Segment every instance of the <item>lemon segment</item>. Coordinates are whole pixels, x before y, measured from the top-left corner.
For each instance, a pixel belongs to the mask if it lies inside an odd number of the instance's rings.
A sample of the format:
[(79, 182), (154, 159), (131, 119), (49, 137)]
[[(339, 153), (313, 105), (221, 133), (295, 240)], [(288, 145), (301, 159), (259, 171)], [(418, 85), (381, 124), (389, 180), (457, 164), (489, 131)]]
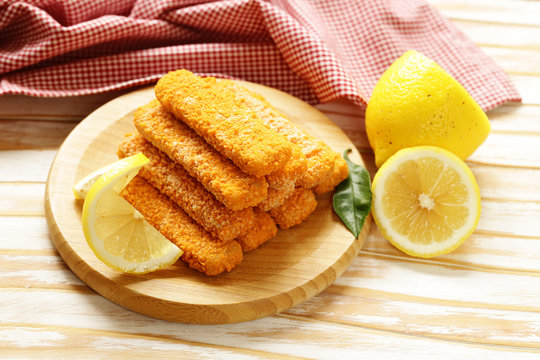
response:
[(141, 152), (139, 154), (122, 159), (108, 166), (108, 170), (98, 177), (88, 192), (83, 206), (82, 217), (83, 232), (90, 247), (98, 258), (107, 265), (119, 271), (136, 274), (147, 273), (170, 265), (178, 260), (183, 252), (166, 238), (149, 223), (145, 219), (135, 208), (119, 195), (122, 190), (149, 160)]
[(427, 145), (440, 147), (452, 152), (463, 160), (470, 156), (485, 140), (490, 132), (490, 124), (486, 115), (461, 84), (436, 63), (416, 51), (408, 51), (391, 65), (380, 78), (374, 89), (366, 110), (366, 130), (370, 144), (374, 151), (376, 164), (379, 167), (398, 150), (408, 147)]
[(373, 182), (373, 198), (372, 211), (374, 219), (382, 234), (396, 247), (409, 255), (427, 258), (448, 253), (455, 249), (467, 239), (477, 226), (480, 215), (480, 195), (478, 186), (472, 173), (465, 163), (451, 152), (437, 147), (427, 146), (419, 146), (400, 150), (385, 162), (375, 175)]

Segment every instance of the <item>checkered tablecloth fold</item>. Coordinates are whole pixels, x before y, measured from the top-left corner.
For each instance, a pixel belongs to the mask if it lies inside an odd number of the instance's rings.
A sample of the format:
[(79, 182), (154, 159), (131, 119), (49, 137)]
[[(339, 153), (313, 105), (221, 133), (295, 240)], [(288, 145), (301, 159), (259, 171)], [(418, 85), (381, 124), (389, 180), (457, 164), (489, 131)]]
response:
[(422, 0), (227, 0), (221, 1), (187, 0), (100, 0), (86, 1), (68, 0), (28, 1), (0, 0), (0, 94), (8, 93), (41, 96), (65, 96), (89, 94), (124, 88), (153, 82), (168, 71), (185, 68), (200, 74), (245, 79), (281, 89), (312, 103), (327, 102), (344, 96), (364, 108), (377, 81), (386, 68), (407, 50), (414, 49), (433, 59), (460, 81), (482, 107), (486, 110), (507, 101), (520, 101), (520, 96), (506, 74), (451, 23)]

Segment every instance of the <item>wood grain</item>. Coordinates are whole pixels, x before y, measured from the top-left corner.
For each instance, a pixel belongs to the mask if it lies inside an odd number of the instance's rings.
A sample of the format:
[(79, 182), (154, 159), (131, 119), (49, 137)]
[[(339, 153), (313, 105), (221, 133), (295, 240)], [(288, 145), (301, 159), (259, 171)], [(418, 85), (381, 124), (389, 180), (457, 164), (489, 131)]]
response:
[(2, 133), (2, 141), (0, 144), (0, 150), (33, 149), (45, 149), (49, 148), (56, 149), (77, 124), (76, 122), (58, 121), (4, 121), (0, 120), (0, 133)]
[[(89, 336), (101, 335), (102, 341), (87, 349), (88, 353), (97, 348), (100, 353), (110, 354), (127, 349), (136, 351), (139, 347), (127, 340), (133, 335), (147, 337), (147, 344), (164, 339), (170, 341), (172, 347), (187, 343), (196, 346), (203, 345), (202, 352), (218, 348), (232, 352), (245, 349), (251, 350), (254, 357), (274, 356), (327, 359), (339, 356), (346, 358), (361, 354), (369, 358), (384, 354), (390, 358), (400, 357), (400, 349), (416, 359), (432, 359), (445, 353), (470, 359), (502, 359), (510, 357), (514, 359), (535, 359), (538, 355), (534, 348), (500, 347), (480, 346), (472, 342), (443, 341), (429, 336), (413, 336), (397, 332), (370, 328), (316, 318), (312, 319), (294, 315), (279, 315), (241, 324), (206, 326), (176, 324), (143, 317), (137, 314), (123, 311), (120, 307), (99, 296), (69, 292), (56, 292), (40, 290), (25, 291), (42, 300), (40, 305), (51, 308), (48, 312), (41, 312), (23, 291), (6, 291), (4, 322), (8, 327), (16, 324), (21, 328), (31, 328), (67, 332), (80, 329)], [(73, 311), (83, 301), (89, 302), (87, 306), (91, 313), (80, 313)], [(21, 337), (20, 341), (33, 340), (40, 344), (48, 344), (47, 338)], [(18, 309), (23, 306), (32, 311), (19, 314)], [(105, 348), (99, 346), (108, 343), (118, 345)], [(61, 340), (56, 346), (68, 343)], [(68, 313), (72, 316), (60, 316)], [(76, 344), (85, 341), (81, 339)]]
[[(319, 197), (319, 206), (305, 222), (291, 229), (280, 231), (274, 239), (255, 251), (245, 254), (243, 262), (230, 273), (212, 278), (202, 275), (180, 263), (164, 270), (139, 276), (118, 273), (97, 260), (85, 241), (80, 224), (81, 204), (74, 202), (71, 188), (77, 179), (115, 159), (115, 153), (123, 135), (134, 130), (131, 112), (153, 98), (153, 88), (147, 88), (120, 97), (103, 106), (84, 120), (68, 137), (60, 149), (53, 163), (47, 184), (45, 206), (53, 241), (61, 256), (82, 281), (104, 296), (132, 310), (151, 316), (167, 320), (192, 323), (228, 323), (250, 320), (274, 314), (294, 306), (322, 291), (336, 279), (356, 256), (369, 230), (369, 218), (359, 238), (355, 239), (333, 212), (330, 193)], [(253, 84), (244, 84), (262, 95), (275, 106), (287, 114), (290, 119), (340, 152), (353, 147), (342, 131), (320, 112), (296, 98), (276, 90)], [(360, 161), (356, 151), (353, 156)]]

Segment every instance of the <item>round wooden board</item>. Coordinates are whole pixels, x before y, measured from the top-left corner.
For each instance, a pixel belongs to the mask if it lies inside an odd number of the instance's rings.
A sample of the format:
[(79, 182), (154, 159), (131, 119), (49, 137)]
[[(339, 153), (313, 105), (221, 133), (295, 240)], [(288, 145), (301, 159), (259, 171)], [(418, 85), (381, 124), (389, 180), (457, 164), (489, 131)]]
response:
[[(134, 110), (154, 98), (153, 88), (146, 88), (122, 96), (102, 106), (81, 122), (66, 139), (59, 150), (50, 170), (45, 196), (46, 215), (52, 240), (63, 259), (80, 279), (100, 294), (114, 302), (136, 312), (160, 319), (188, 323), (213, 324), (240, 322), (272, 315), (290, 308), (314, 296), (326, 288), (342, 274), (361, 249), (370, 225), (369, 217), (358, 239), (354, 238), (333, 212), (330, 193), (319, 197), (319, 205), (313, 214), (299, 226), (286, 230), (280, 230), (277, 236), (261, 247), (245, 255), (243, 262), (230, 272), (214, 277), (209, 277), (189, 268), (180, 261), (167, 269), (144, 275), (124, 274), (109, 268), (97, 259), (84, 238), (80, 222), (82, 203), (75, 200), (72, 191), (73, 184), (88, 173), (117, 159), (116, 151), (123, 135), (134, 130), (132, 115)], [(358, 163), (363, 163), (354, 146), (342, 131), (324, 114), (298, 99), (280, 91), (252, 83), (243, 84), (260, 93), (301, 127), (323, 140), (337, 151), (342, 152), (348, 148), (352, 148), (351, 159)]]

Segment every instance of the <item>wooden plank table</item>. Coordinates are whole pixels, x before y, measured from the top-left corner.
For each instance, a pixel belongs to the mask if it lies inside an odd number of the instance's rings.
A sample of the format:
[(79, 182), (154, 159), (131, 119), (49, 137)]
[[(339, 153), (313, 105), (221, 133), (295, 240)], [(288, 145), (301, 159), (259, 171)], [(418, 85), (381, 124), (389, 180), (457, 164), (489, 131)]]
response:
[[(477, 178), (482, 194), (482, 215), (477, 230), (465, 244), (451, 254), (428, 260), (411, 258), (394, 249), (373, 226), (363, 249), (347, 271), (333, 285), (316, 297), (284, 313), (251, 322), (213, 326), (179, 324), (152, 319), (129, 311), (101, 297), (79, 280), (67, 267), (50, 241), (43, 209), (43, 196), (48, 170), (58, 148), (66, 136), (87, 113), (119, 93), (77, 98), (37, 99), (18, 96), (0, 96), (0, 358), (123, 358), (127, 356), (149, 358), (324, 358), (396, 358), (403, 355), (416, 359), (446, 358), (489, 359), (540, 359), (540, 2), (520, 0), (430, 0), (432, 4), (468, 35), (509, 74), (523, 96), (523, 104), (506, 104), (488, 113), (493, 129), (488, 139), (467, 162)], [(376, 171), (363, 126), (363, 116), (344, 100), (321, 106), (355, 143), (372, 174)]]

